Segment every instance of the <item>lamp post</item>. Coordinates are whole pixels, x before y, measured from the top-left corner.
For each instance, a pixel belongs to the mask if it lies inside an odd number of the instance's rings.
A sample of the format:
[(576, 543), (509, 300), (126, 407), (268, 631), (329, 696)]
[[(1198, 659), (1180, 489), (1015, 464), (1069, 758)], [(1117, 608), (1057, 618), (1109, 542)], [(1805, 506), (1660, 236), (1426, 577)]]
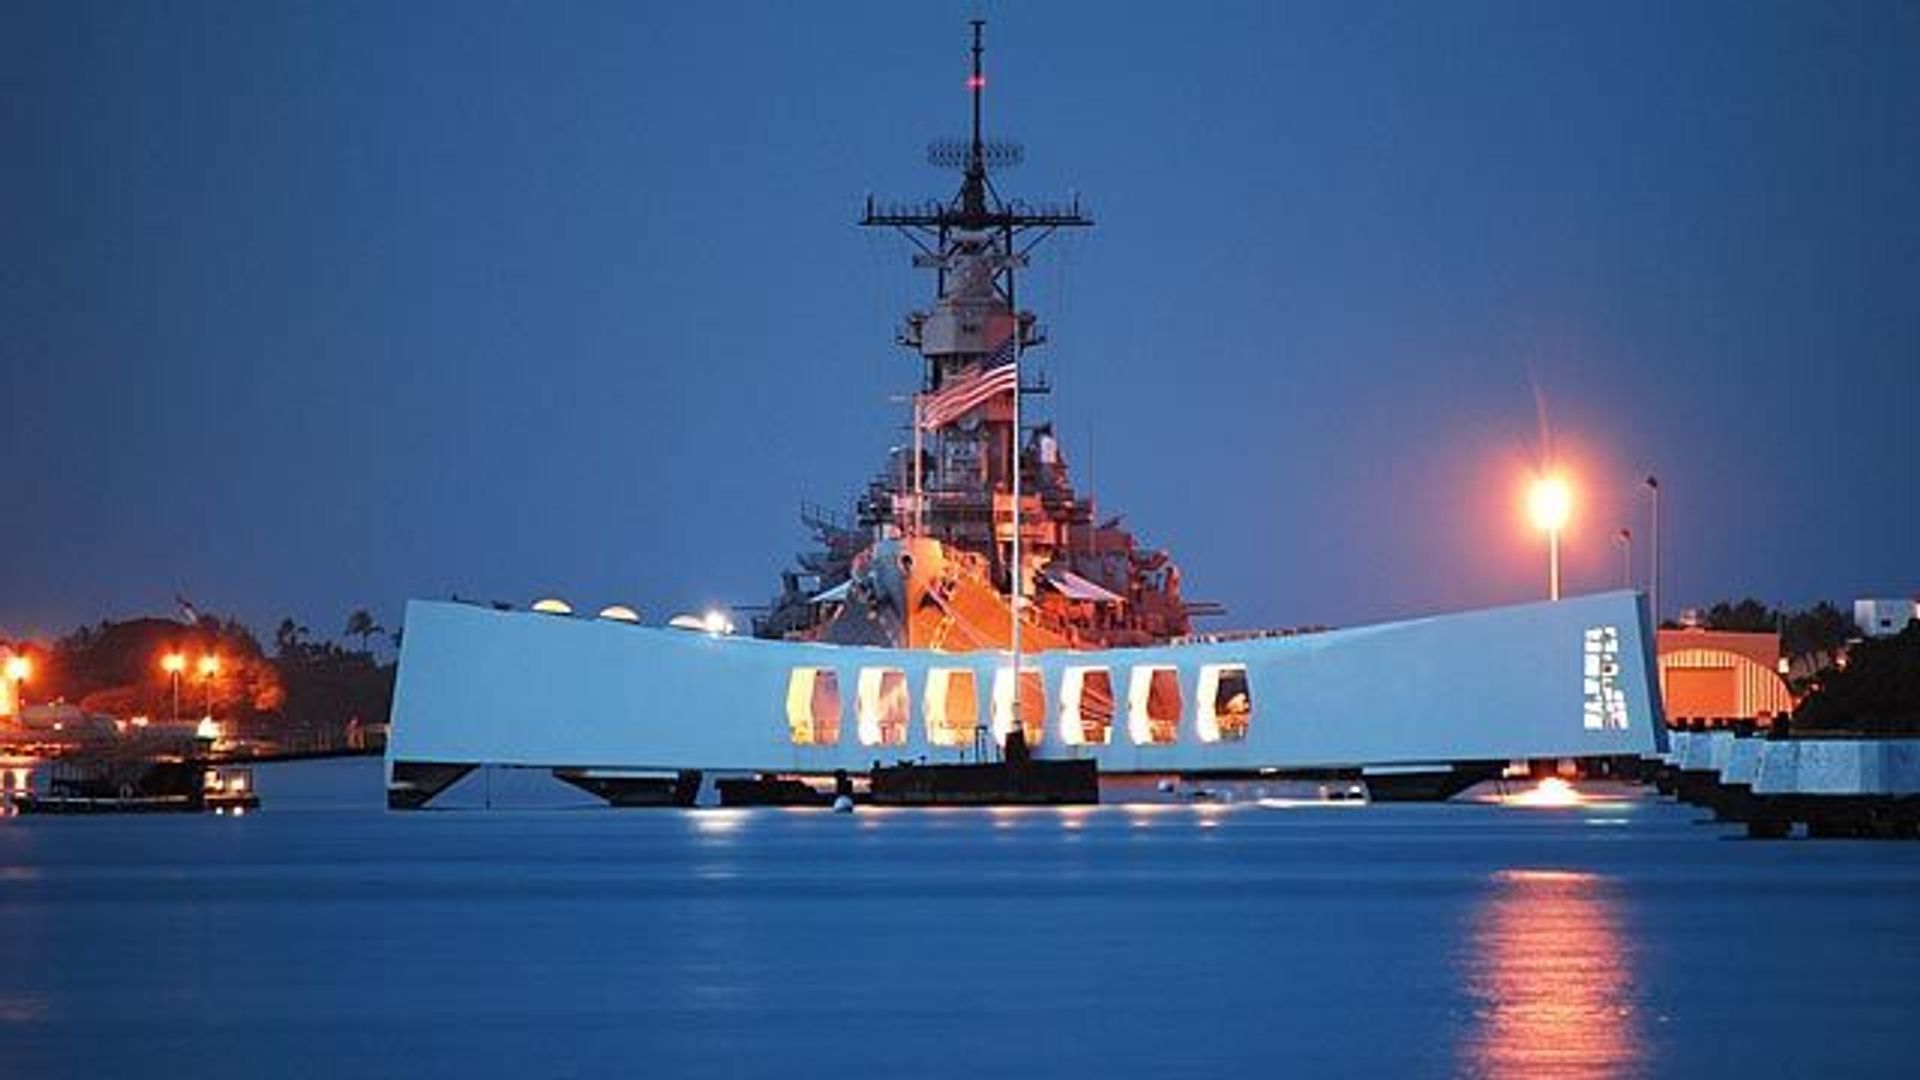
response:
[(1656, 631), (1661, 624), (1661, 578), (1660, 507), (1660, 482), (1656, 476), (1649, 474), (1644, 482), (1651, 493), (1652, 512), (1651, 519), (1651, 581), (1650, 600), (1652, 608), (1652, 620)]
[(1529, 492), (1529, 512), (1535, 526), (1547, 533), (1549, 545), (1549, 600), (1556, 601), (1560, 600), (1560, 569), (1559, 550), (1560, 534), (1570, 514), (1571, 495), (1567, 483), (1556, 474), (1537, 478)]
[(1632, 589), (1632, 533), (1630, 528), (1622, 527), (1615, 536), (1622, 549), (1622, 574), (1621, 585), (1622, 589)]
[(211, 719), (213, 715), (213, 704), (214, 694), (213, 681), (220, 669), (220, 662), (217, 655), (210, 653), (202, 656), (199, 662), (198, 669), (205, 685), (206, 699), (206, 718)]
[(180, 686), (182, 675), (186, 667), (186, 656), (177, 650), (164, 654), (161, 660), (162, 670), (169, 676), (171, 684), (172, 713), (171, 719), (174, 724), (178, 725), (180, 714)]
[(14, 713), (17, 719), (24, 717), (24, 683), (30, 678), (32, 671), (32, 661), (25, 655), (12, 655), (5, 661), (4, 672), (6, 679), (13, 684)]

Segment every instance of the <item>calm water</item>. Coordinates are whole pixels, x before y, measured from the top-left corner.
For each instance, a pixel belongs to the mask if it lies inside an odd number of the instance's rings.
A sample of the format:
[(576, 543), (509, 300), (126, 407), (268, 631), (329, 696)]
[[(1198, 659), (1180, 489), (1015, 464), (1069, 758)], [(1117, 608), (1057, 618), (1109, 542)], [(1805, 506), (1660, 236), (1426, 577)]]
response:
[(1685, 808), (1652, 800), (1566, 811), (1464, 805), (1301, 810), (1110, 807), (1077, 811), (821, 812), (552, 810), (384, 815), (371, 762), (261, 774), (268, 810), (239, 819), (0, 820), (0, 1076), (713, 1076), (1916, 1075), (1920, 1035), (1920, 844), (1744, 842)]

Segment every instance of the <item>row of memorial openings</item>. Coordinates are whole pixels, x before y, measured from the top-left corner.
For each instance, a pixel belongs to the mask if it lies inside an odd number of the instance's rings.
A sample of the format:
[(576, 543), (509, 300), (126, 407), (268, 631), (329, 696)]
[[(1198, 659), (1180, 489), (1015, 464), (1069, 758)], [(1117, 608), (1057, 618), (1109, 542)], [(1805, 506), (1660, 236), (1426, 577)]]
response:
[[(1128, 671), (1124, 720), (1127, 736), (1135, 746), (1172, 745), (1179, 740), (1184, 698), (1177, 668), (1142, 664)], [(1110, 745), (1117, 713), (1113, 673), (1104, 667), (1070, 667), (1061, 672), (1057, 737), (1067, 745)], [(855, 732), (860, 745), (898, 747), (908, 744), (912, 700), (905, 670), (870, 666), (858, 670), (853, 708)], [(976, 672), (969, 669), (931, 669), (928, 673), (921, 706), (929, 745), (962, 749), (974, 746), (980, 720)], [(843, 714), (839, 675), (833, 668), (799, 667), (791, 672), (786, 703), (791, 743), (802, 746), (835, 746), (841, 742)], [(1247, 736), (1253, 709), (1245, 665), (1216, 664), (1201, 666), (1196, 691), (1195, 734), (1204, 743), (1243, 741)], [(1019, 723), (1028, 746), (1038, 745), (1046, 735), (1048, 690), (1039, 670), (1022, 670), (1018, 699)], [(1012, 670), (1003, 668), (994, 673), (989, 727), (996, 742), (1003, 744), (1015, 725)]]

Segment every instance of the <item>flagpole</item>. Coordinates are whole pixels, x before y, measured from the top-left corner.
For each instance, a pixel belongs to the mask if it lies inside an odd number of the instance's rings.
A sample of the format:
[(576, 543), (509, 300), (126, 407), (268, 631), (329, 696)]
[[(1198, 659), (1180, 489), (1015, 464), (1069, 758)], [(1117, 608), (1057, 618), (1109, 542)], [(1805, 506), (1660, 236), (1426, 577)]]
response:
[(1011, 486), (1013, 505), (1012, 515), (1013, 531), (1011, 550), (1010, 601), (1012, 680), (1010, 729), (1019, 728), (1023, 731), (1020, 688), (1021, 622), (1020, 604), (1023, 590), (1021, 556), (1021, 453), (1020, 446), (1022, 402), (1020, 367), (1021, 345), (1016, 336), (1013, 352), (1013, 420), (1011, 438), (1012, 479)]
[(1660, 482), (1656, 476), (1650, 474), (1644, 483), (1651, 492), (1652, 507), (1651, 552), (1651, 593), (1652, 621), (1656, 632), (1661, 624), (1661, 586), (1662, 582), (1660, 516)]
[(913, 519), (913, 535), (918, 536), (924, 532), (924, 498), (922, 468), (923, 450), (923, 394), (916, 393), (913, 398), (913, 496), (914, 500)]

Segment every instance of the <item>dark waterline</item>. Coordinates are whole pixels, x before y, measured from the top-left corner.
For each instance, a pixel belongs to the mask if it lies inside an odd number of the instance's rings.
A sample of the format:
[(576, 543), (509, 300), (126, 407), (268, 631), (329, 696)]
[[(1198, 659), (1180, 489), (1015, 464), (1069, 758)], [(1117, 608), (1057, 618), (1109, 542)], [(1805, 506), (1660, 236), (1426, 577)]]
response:
[(1554, 812), (1468, 805), (1289, 810), (1106, 807), (1092, 810), (878, 812), (544, 810), (390, 815), (376, 811), (378, 765), (362, 761), (261, 779), (269, 810), (240, 819), (0, 820), (0, 1076), (149, 1075), (249, 1076), (972, 1076), (1375, 1075), (1911, 1075), (1916, 1045), (1920, 845), (1855, 842), (1746, 843), (1687, 808), (1650, 800)]

